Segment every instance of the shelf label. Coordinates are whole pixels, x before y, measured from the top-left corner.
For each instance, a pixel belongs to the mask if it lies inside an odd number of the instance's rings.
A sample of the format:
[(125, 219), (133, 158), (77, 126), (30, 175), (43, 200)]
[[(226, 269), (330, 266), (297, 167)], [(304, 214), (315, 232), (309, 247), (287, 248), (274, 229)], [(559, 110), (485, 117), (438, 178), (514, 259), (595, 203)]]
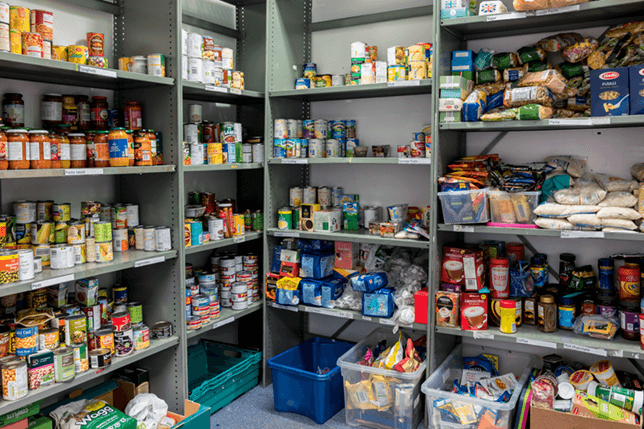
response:
[(527, 14), (524, 12), (516, 12), (512, 13), (507, 13), (495, 15), (492, 15), (486, 16), (486, 22), (491, 22), (505, 20), (521, 19), (526, 18)]
[(242, 95), (242, 93), (240, 89), (232, 88), (230, 89), (230, 93), (238, 95)]
[(298, 307), (294, 306), (287, 306), (278, 304), (274, 302), (270, 304), (273, 306), (272, 307), (280, 309), (285, 310), (296, 312), (299, 312)]
[(288, 237), (299, 238), (300, 236), (299, 232), (286, 232), (278, 231), (274, 233), (275, 238), (276, 237)]
[(93, 175), (102, 175), (103, 173), (103, 169), (99, 168), (91, 168), (87, 169), (65, 169), (64, 175), (67, 176), (72, 176)]
[(493, 334), (477, 331), (473, 331), (473, 338), (475, 339), (479, 339), (494, 340), (494, 336)]
[(567, 119), (548, 119), (548, 125), (561, 126), (590, 126), (594, 124), (590, 118), (586, 119)]
[(624, 355), (623, 350), (614, 350), (610, 352), (610, 356), (617, 357), (624, 357)]
[(561, 238), (604, 238), (605, 236), (604, 231), (561, 231)]
[(591, 121), (593, 125), (606, 125), (611, 124), (611, 117), (594, 117), (596, 118), (591, 118)]
[(74, 280), (74, 274), (63, 276), (50, 279), (39, 282), (33, 283), (31, 285), (31, 290), (34, 290), (49, 286), (66, 282)]
[(607, 351), (604, 349), (591, 348), (589, 347), (572, 344), (570, 344), (564, 343), (564, 349), (566, 349), (578, 351), (585, 353), (603, 356), (607, 356)]
[(143, 260), (142, 260), (135, 262), (134, 267), (136, 268), (149, 265), (160, 263), (165, 261), (165, 256), (160, 256), (158, 257), (151, 258)]
[(283, 164), (308, 164), (308, 159), (306, 158), (285, 158), (280, 162)]
[(524, 338), (519, 337), (519, 338), (515, 339), (518, 344), (525, 344), (535, 346), (550, 348), (557, 349), (557, 344), (552, 342), (543, 341)]
[(212, 85), (205, 85), (205, 88), (203, 88), (207, 91), (218, 92), (224, 93), (228, 93), (228, 88)]
[(246, 236), (244, 235), (239, 236), (233, 237), (233, 242), (236, 243), (242, 243), (246, 241)]
[(85, 73), (112, 78), (117, 78), (117, 73), (115, 70), (111, 70), (94, 67), (89, 66), (79, 65), (78, 71)]
[(362, 320), (367, 321), (372, 321), (372, 318), (367, 316), (362, 316)]
[(458, 232), (474, 232), (474, 227), (472, 226), (457, 225), (453, 225), (453, 231)]
[(336, 311), (330, 309), (314, 307), (306, 307), (305, 310), (307, 312), (320, 314), (328, 316), (337, 317), (348, 319), (353, 319), (353, 314), (348, 312)]
[(580, 5), (574, 5), (570, 6), (558, 8), (557, 8), (541, 10), (537, 10), (535, 14), (537, 15), (535, 16), (544, 16), (556, 14), (566, 13), (580, 10)]
[(431, 158), (399, 158), (398, 160), (398, 164), (416, 164), (414, 165), (422, 164), (426, 165), (431, 163)]
[(212, 327), (213, 330), (225, 325), (231, 323), (236, 319), (234, 318), (236, 317), (232, 316), (230, 318), (222, 320), (213, 324)]
[(380, 320), (379, 318), (379, 323), (385, 325), (395, 326), (396, 324), (396, 322), (394, 320), (381, 318)]
[(415, 86), (419, 86), (420, 84), (420, 80), (397, 80), (399, 81), (387, 82), (387, 87), (398, 87)]

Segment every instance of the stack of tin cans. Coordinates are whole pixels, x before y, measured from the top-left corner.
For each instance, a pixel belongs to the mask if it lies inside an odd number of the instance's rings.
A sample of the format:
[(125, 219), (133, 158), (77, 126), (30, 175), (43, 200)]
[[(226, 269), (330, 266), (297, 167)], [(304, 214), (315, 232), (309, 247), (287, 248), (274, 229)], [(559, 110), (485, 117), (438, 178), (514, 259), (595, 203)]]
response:
[(192, 82), (199, 82), (216, 86), (221, 87), (243, 90), (245, 88), (244, 83), (244, 73), (240, 71), (234, 71), (234, 54), (233, 49), (216, 45), (213, 37), (207, 35), (203, 36), (197, 33), (192, 33), (182, 30), (183, 53), (186, 53), (182, 56), (183, 78)]
[(328, 120), (322, 119), (314, 120), (276, 119), (274, 125), (274, 158), (310, 158), (355, 157), (355, 148), (360, 145), (356, 135), (356, 120)]

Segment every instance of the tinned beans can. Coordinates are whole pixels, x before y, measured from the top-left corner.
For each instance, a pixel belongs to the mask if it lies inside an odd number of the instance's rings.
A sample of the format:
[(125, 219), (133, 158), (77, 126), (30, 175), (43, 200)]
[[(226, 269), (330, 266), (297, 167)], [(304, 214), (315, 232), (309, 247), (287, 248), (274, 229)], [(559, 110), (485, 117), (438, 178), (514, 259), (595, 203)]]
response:
[(43, 38), (41, 34), (37, 33), (25, 32), (27, 33), (22, 33), (22, 54), (27, 56), (39, 58), (43, 58)]
[(95, 343), (97, 349), (105, 348), (109, 350), (113, 356), (115, 354), (114, 339), (114, 334), (112, 329), (101, 329), (95, 332)]
[(130, 328), (114, 332), (115, 352), (115, 356), (126, 356), (130, 354), (134, 351), (134, 337), (132, 328)]
[(55, 379), (56, 383), (67, 382), (73, 380), (75, 376), (74, 354), (72, 347), (62, 347), (64, 348), (59, 348), (53, 351), (54, 357), (54, 361)]
[(75, 371), (77, 373), (81, 373), (89, 370), (89, 366), (88, 349), (87, 344), (79, 344), (73, 346), (73, 352)]
[(15, 400), (25, 397), (28, 393), (27, 363), (23, 361), (15, 361), (2, 365), (1, 369), (2, 377), (3, 399), (8, 401)]

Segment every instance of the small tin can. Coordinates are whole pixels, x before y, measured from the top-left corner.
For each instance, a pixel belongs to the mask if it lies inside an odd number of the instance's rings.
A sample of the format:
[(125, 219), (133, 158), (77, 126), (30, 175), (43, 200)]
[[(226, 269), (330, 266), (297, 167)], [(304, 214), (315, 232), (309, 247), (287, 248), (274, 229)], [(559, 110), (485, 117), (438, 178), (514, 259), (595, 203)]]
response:
[(127, 209), (124, 205), (116, 205), (111, 207), (112, 228), (114, 229), (127, 228), (128, 225), (127, 220), (128, 220)]
[(34, 263), (34, 255), (32, 249), (22, 249), (17, 251), (19, 263), (19, 268), (18, 272), (20, 281), (29, 280), (35, 278)]
[(306, 63), (308, 64), (304, 64), (303, 71), (303, 77), (309, 79), (313, 79), (316, 77), (317, 73), (317, 67), (315, 63)]
[(62, 244), (58, 245), (55, 245), (50, 248), (50, 263), (51, 269), (66, 269), (74, 267), (75, 263), (74, 249), (72, 245)]
[(0, 2), (0, 23), (7, 24), (11, 23), (10, 22), (10, 7), (7, 3), (3, 2)]
[(332, 200), (331, 189), (323, 186), (318, 188), (318, 203), (323, 207), (327, 207), (331, 206), (332, 202)]
[(403, 80), (407, 80), (406, 71), (405, 66), (401, 65), (392, 65), (387, 67), (387, 82), (391, 82)]
[(169, 227), (161, 226), (155, 228), (155, 247), (156, 251), (165, 251), (171, 249), (171, 232)]
[(329, 158), (340, 157), (341, 155), (341, 151), (340, 140), (336, 139), (328, 139), (326, 142), (326, 157)]
[(148, 326), (141, 324), (133, 328), (134, 342), (134, 350), (139, 350), (147, 348), (150, 346), (150, 331)]
[(86, 33), (86, 39), (88, 50), (88, 56), (104, 57), (104, 34), (100, 33)]
[(305, 78), (297, 78), (295, 82), (295, 89), (309, 89), (313, 86), (312, 81), (313, 83), (313, 79)]
[(82, 65), (86, 64), (89, 56), (88, 53), (88, 49), (86, 46), (78, 45), (71, 45), (67, 47), (67, 61), (71, 63), (81, 64)]
[(263, 226), (264, 222), (263, 221), (263, 211), (259, 210), (253, 213), (252, 212), (253, 226), (253, 231), (263, 231)]
[(71, 214), (70, 203), (63, 203), (61, 204), (53, 204), (52, 211), (53, 220), (56, 222), (69, 222), (71, 219)]
[(143, 230), (144, 248), (145, 251), (156, 251), (156, 247), (155, 226), (145, 226)]
[(39, 350), (53, 350), (57, 349), (60, 345), (60, 338), (58, 329), (47, 329), (39, 332), (38, 337), (38, 344)]
[(105, 368), (110, 366), (112, 358), (112, 355), (110, 350), (106, 348), (99, 348), (89, 352), (89, 356), (90, 364), (92, 369), (100, 369)]
[(130, 355), (134, 350), (134, 337), (133, 330), (130, 326), (128, 329), (114, 332), (115, 354), (117, 357)]
[(52, 59), (55, 60), (67, 62), (68, 56), (67, 51), (67, 47), (65, 46), (57, 45), (53, 45), (52, 48)]
[(113, 261), (114, 257), (113, 250), (113, 244), (110, 240), (109, 242), (96, 242), (95, 245), (96, 262), (100, 263), (104, 263)]
[(72, 347), (62, 347), (53, 351), (54, 357), (54, 365), (55, 379), (56, 383), (67, 382), (73, 380), (75, 376), (74, 354)]
[(128, 250), (129, 248), (128, 229), (114, 229), (113, 232), (113, 245), (114, 251), (119, 252), (123, 252)]
[(79, 344), (73, 346), (73, 352), (75, 371), (77, 374), (89, 370), (90, 365), (88, 355), (88, 349), (87, 344)]
[(126, 209), (127, 223), (128, 227), (135, 227), (140, 224), (139, 223), (139, 209), (138, 205), (134, 204), (127, 204), (126, 207), (125, 205)]
[(340, 187), (334, 187), (331, 189), (332, 199), (332, 206), (337, 207), (341, 206), (340, 200), (341, 196), (343, 193), (343, 189)]
[(126, 307), (130, 315), (130, 319), (132, 326), (137, 324), (142, 323), (143, 319), (142, 314), (142, 304), (138, 302), (131, 302), (126, 304)]
[(65, 317), (65, 342), (68, 347), (80, 344), (85, 344), (87, 340), (87, 326), (86, 317), (83, 313), (79, 315), (72, 315)]
[(166, 73), (165, 72), (165, 56), (162, 54), (150, 54), (147, 58), (147, 71), (149, 75), (161, 77), (165, 77)]
[(7, 401), (17, 400), (28, 395), (28, 390), (27, 363), (23, 361), (14, 361), (2, 365), (1, 369), (2, 377), (3, 399)]
[(173, 334), (173, 327), (171, 323), (166, 321), (161, 321), (152, 325), (153, 338), (158, 339), (163, 339), (170, 338)]
[(67, 234), (67, 244), (75, 244), (84, 243), (86, 238), (85, 225), (84, 221), (72, 221), (68, 223)]
[(16, 326), (15, 333), (15, 352), (18, 357), (24, 357), (37, 352), (38, 350), (38, 326), (30, 327), (22, 327)]
[(289, 205), (292, 206), (298, 206), (302, 204), (303, 198), (303, 189), (299, 187), (294, 187), (289, 189)]
[(110, 350), (110, 351), (113, 356), (115, 352), (114, 343), (114, 334), (112, 329), (106, 329), (101, 329), (95, 332), (95, 340), (96, 348), (98, 349), (102, 348), (106, 348)]
[(321, 138), (314, 138), (310, 139), (309, 138), (308, 155), (309, 158), (319, 158), (326, 157), (326, 144), (325, 139)]
[(53, 223), (46, 221), (38, 221), (31, 223), (31, 244), (40, 244), (53, 243), (54, 240), (49, 241), (53, 232)]
[(328, 128), (327, 121), (323, 119), (319, 119), (314, 121), (314, 130), (315, 138), (318, 139), (324, 139), (329, 138)]
[(113, 237), (112, 236), (112, 226), (110, 221), (100, 221), (94, 225), (94, 236), (95, 242), (112, 242)]
[(196, 330), (201, 328), (202, 326), (201, 318), (198, 316), (188, 316), (187, 319), (187, 329), (190, 330)]
[(22, 35), (22, 54), (27, 56), (39, 58), (43, 58), (43, 39), (42, 35), (38, 33), (24, 32)]
[(293, 214), (291, 209), (287, 207), (278, 210), (278, 228), (281, 230), (286, 230), (293, 229), (293, 221), (292, 223)]
[(131, 329), (131, 321), (129, 312), (125, 311), (121, 312), (117, 312), (112, 315), (112, 325), (115, 332), (125, 331), (126, 330)]

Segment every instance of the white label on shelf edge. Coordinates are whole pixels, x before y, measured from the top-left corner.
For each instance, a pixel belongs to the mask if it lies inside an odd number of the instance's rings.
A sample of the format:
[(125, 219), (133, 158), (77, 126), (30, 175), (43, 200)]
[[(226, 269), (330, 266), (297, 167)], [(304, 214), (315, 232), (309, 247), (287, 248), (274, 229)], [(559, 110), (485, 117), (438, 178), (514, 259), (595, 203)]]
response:
[(216, 329), (227, 324), (232, 323), (235, 319), (234, 315), (228, 318), (229, 319), (222, 320), (212, 325), (212, 329)]
[(512, 13), (508, 13), (493, 15), (486, 16), (486, 22), (491, 22), (495, 21), (506, 20), (521, 19), (526, 18), (527, 14), (524, 12), (516, 12)]
[(308, 164), (308, 159), (306, 158), (283, 158), (281, 162), (283, 164)]
[(380, 324), (394, 326), (396, 325), (396, 322), (394, 320), (381, 318), (379, 321)]
[(611, 124), (611, 117), (593, 117), (595, 118), (591, 118), (592, 124), (595, 125), (602, 125)]
[(31, 285), (31, 290), (34, 290), (49, 286), (66, 282), (74, 280), (74, 274), (53, 278), (39, 282), (33, 283)]
[(472, 226), (457, 225), (453, 225), (453, 231), (458, 232), (474, 232), (474, 227)]
[(158, 257), (151, 258), (143, 260), (142, 260), (135, 262), (134, 267), (136, 268), (149, 265), (160, 263), (165, 261), (165, 256), (160, 256)]
[(580, 5), (574, 5), (570, 6), (558, 8), (556, 8), (541, 10), (537, 10), (535, 14), (537, 15), (535, 16), (543, 16), (555, 14), (566, 13), (574, 11), (579, 11), (580, 9)]
[(289, 306), (277, 304), (278, 303), (273, 302), (272, 304), (271, 302), (272, 307), (285, 310), (296, 312), (299, 312), (298, 307), (294, 306)]
[(207, 91), (217, 92), (228, 93), (228, 88), (224, 87), (217, 86), (213, 85), (205, 85), (205, 88), (203, 88)]
[(92, 175), (102, 175), (103, 173), (103, 169), (101, 168), (91, 168), (87, 169), (65, 169), (64, 175), (67, 176), (71, 176)]
[(431, 162), (431, 158), (399, 158), (398, 160), (398, 164), (430, 164)]
[(353, 319), (353, 314), (348, 312), (336, 311), (330, 309), (315, 307), (305, 307), (305, 311), (312, 313), (315, 313), (335, 317), (339, 317), (349, 319)]
[(299, 232), (296, 232), (276, 231), (274, 234), (275, 237), (288, 237), (299, 238), (300, 235)]
[(543, 341), (524, 338), (518, 338), (517, 337), (516, 342), (520, 344), (525, 344), (535, 346), (550, 348), (557, 349), (557, 344), (552, 342)]
[(94, 67), (80, 65), (79, 67), (79, 71), (85, 73), (102, 76), (106, 77), (115, 78), (117, 77), (117, 72), (114, 70), (110, 70)]
[(623, 350), (614, 350), (610, 352), (609, 355), (615, 357), (623, 357), (624, 353), (623, 354)]
[(607, 351), (604, 349), (591, 348), (589, 347), (576, 345), (574, 344), (570, 344), (564, 343), (564, 349), (566, 349), (578, 351), (585, 353), (603, 356), (607, 356)]
[(372, 321), (372, 318), (367, 316), (362, 316), (362, 320), (367, 321)]
[(240, 89), (232, 88), (230, 89), (230, 93), (238, 95), (241, 95), (242, 93)]
[(397, 80), (399, 81), (387, 82), (387, 86), (389, 87), (410, 86), (419, 86), (420, 84), (420, 80)]
[(578, 126), (582, 125), (584, 126), (589, 125), (593, 125), (591, 118), (585, 119), (567, 119), (548, 119), (548, 125), (565, 126)]
[(603, 231), (561, 231), (561, 238), (604, 238), (605, 235)]
[(477, 331), (473, 331), (473, 338), (476, 339), (481, 339), (494, 340), (494, 336), (493, 334)]
[(246, 236), (244, 235), (239, 236), (233, 237), (233, 242), (236, 243), (241, 243), (245, 242), (246, 238)]

